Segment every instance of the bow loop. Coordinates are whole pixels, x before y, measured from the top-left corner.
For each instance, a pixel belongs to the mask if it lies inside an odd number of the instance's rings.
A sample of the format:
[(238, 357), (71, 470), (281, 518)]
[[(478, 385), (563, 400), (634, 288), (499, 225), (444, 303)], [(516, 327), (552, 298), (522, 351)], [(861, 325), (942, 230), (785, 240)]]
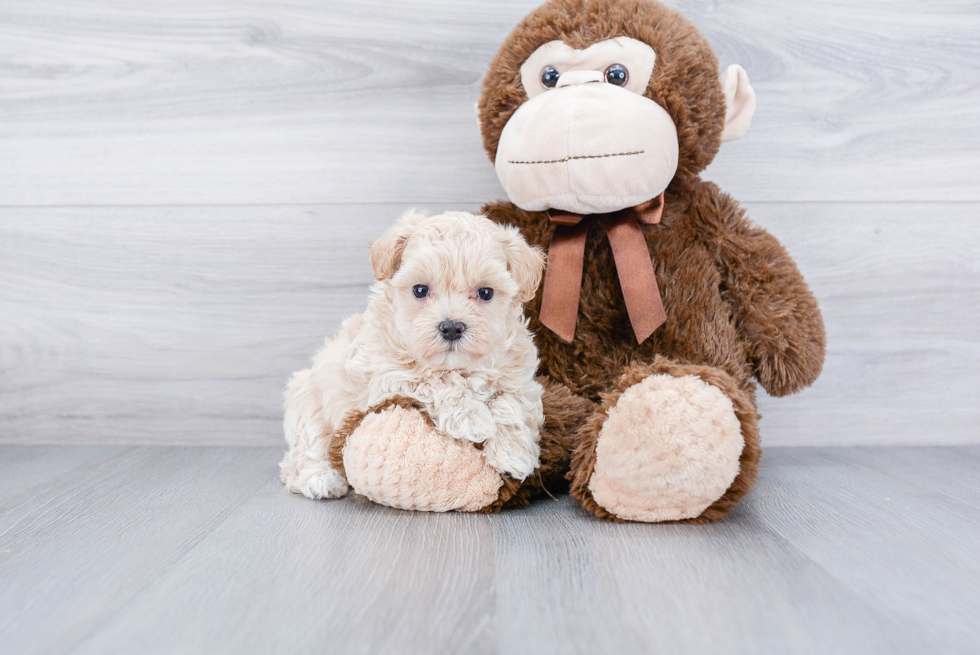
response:
[(634, 207), (633, 210), (637, 216), (639, 221), (644, 224), (660, 224), (664, 208), (664, 192), (657, 197)]
[(548, 211), (550, 221), (558, 225), (576, 225), (582, 221), (584, 217), (583, 215), (559, 210), (550, 209)]

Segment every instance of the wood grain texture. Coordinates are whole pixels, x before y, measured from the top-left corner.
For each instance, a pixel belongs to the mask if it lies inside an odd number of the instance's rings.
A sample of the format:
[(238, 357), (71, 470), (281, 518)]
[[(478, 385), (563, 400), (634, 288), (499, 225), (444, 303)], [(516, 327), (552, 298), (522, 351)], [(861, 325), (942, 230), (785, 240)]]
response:
[[(480, 203), (503, 195), (479, 142), (474, 108), (482, 75), (502, 39), (538, 0), (347, 1), (285, 0), (274, 4), (244, 0), (82, 3), (63, 1), (6, 0), (0, 16), (0, 205), (228, 204), (337, 202)], [(752, 131), (742, 141), (727, 145), (707, 175), (746, 201), (825, 201), (980, 201), (980, 15), (974, 2), (944, 0), (940, 2), (819, 0), (793, 6), (777, 0), (747, 0), (721, 3), (693, 0), (674, 3), (707, 34), (724, 65), (738, 61), (749, 71), (760, 100)]]
[(980, 535), (974, 507), (980, 499), (979, 447), (931, 448), (771, 449), (764, 458), (758, 487), (726, 521), (706, 526), (599, 523), (566, 497), (494, 516), (400, 512), (356, 498), (315, 502), (287, 493), (276, 480), (277, 448), (34, 447), (0, 446), (0, 484), (23, 471), (50, 467), (52, 474), (14, 496), (0, 495), (0, 629), (10, 652), (295, 653), (720, 653), (972, 653), (980, 633), (980, 575), (973, 548)]
[[(942, 642), (953, 652), (975, 652), (980, 622), (980, 565), (976, 558), (976, 545), (980, 530), (980, 479), (978, 449), (928, 449), (818, 449), (804, 453), (793, 449), (775, 449), (766, 463), (769, 469), (749, 504), (764, 524), (838, 580), (842, 580), (854, 594), (903, 623), (921, 625), (928, 646), (922, 652), (943, 652)], [(837, 546), (826, 548), (829, 539)]]
[(980, 443), (980, 403), (976, 402), (980, 383), (980, 205), (931, 203), (854, 205), (829, 203), (784, 205), (768, 204), (748, 205), (749, 216), (776, 235), (794, 257), (819, 300), (827, 328), (828, 354), (823, 374), (812, 387), (795, 396), (781, 399), (760, 398), (762, 445), (831, 445), (939, 443)]
[[(0, 209), (0, 357), (0, 443), (281, 444), (281, 391), (289, 374), (305, 365), (325, 336), (334, 333), (343, 318), (363, 308), (371, 276), (366, 247), (404, 208), (397, 205), (323, 205), (298, 207), (85, 208)], [(794, 255), (821, 303), (828, 328), (829, 354), (825, 371), (814, 387), (790, 399), (761, 399), (763, 443), (772, 445), (963, 443), (979, 441), (980, 339), (980, 204), (857, 204), (761, 203), (747, 206), (752, 217), (779, 237)]]
[[(13, 653), (68, 651), (89, 636), (96, 626), (116, 614), (141, 594), (144, 587), (200, 543), (226, 515), (274, 474), (276, 453), (257, 449), (155, 448), (122, 448), (118, 447), (31, 449), (36, 470), (30, 484), (3, 496), (0, 513), (0, 634), (4, 635), (3, 650)], [(16, 474), (25, 467), (23, 450), (8, 448), (0, 452), (0, 477)], [(77, 460), (79, 465), (65, 470), (65, 460)]]

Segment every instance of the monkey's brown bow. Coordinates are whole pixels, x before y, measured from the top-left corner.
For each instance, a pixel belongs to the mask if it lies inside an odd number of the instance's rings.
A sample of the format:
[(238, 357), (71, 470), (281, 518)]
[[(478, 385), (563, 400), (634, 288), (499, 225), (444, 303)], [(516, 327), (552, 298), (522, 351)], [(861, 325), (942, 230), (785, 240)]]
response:
[(607, 214), (580, 215), (549, 209), (550, 218), (556, 227), (548, 253), (548, 262), (539, 317), (542, 323), (569, 344), (574, 338), (580, 297), (586, 240), (589, 226), (593, 221), (600, 221), (608, 236), (627, 309), (638, 343), (642, 343), (667, 320), (647, 245), (639, 223), (655, 224), (660, 222), (664, 205), (664, 194), (635, 207)]

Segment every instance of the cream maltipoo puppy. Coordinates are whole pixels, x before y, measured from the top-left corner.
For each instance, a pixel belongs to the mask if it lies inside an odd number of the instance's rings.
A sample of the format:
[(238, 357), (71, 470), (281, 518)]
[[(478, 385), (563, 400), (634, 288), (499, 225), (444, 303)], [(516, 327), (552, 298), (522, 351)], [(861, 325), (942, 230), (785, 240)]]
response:
[(371, 246), (371, 260), (376, 279), (366, 311), (347, 318), (334, 340), (327, 339), (310, 368), (293, 374), (287, 388), (284, 427), (289, 450), (281, 463), (281, 479), (291, 491), (313, 498), (341, 497), (347, 493), (347, 481), (327, 461), (331, 438), (352, 411), (366, 411), (397, 395), (421, 402), (439, 432), (453, 438), (483, 444), (482, 455), (498, 471), (521, 481), (537, 469), (539, 458), (539, 429), (543, 423), (542, 388), (535, 380), (538, 359), (521, 305), (533, 297), (543, 274), (544, 254), (528, 245), (515, 228), (501, 227), (483, 217), (458, 211), (429, 217), (411, 210)]

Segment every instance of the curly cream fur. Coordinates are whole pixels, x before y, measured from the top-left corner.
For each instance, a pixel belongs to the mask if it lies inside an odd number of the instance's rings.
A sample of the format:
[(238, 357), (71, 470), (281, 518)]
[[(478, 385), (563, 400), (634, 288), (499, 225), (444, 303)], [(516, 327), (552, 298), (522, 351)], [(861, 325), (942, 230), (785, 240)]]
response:
[[(521, 302), (535, 294), (545, 262), (541, 251), (528, 246), (516, 229), (501, 227), (483, 217), (456, 211), (432, 217), (412, 211), (403, 216), (382, 238), (372, 244), (371, 259), (376, 278), (366, 312), (348, 317), (335, 338), (327, 340), (309, 368), (294, 374), (287, 387), (284, 426), (289, 449), (281, 464), (281, 478), (289, 489), (312, 498), (340, 497), (347, 493), (347, 480), (328, 462), (331, 439), (351, 412), (362, 412), (395, 396), (417, 400), (431, 417), (437, 429), (452, 438), (483, 444), (483, 456), (498, 472), (523, 480), (538, 467), (540, 431), (544, 418), (541, 407), (542, 386), (534, 379), (538, 361)], [(439, 336), (438, 323), (447, 320), (462, 322), (466, 327), (461, 340), (449, 343)], [(426, 285), (430, 292), (421, 300), (412, 293), (415, 285)], [(482, 300), (476, 291), (483, 286), (494, 290), (491, 300)]]

